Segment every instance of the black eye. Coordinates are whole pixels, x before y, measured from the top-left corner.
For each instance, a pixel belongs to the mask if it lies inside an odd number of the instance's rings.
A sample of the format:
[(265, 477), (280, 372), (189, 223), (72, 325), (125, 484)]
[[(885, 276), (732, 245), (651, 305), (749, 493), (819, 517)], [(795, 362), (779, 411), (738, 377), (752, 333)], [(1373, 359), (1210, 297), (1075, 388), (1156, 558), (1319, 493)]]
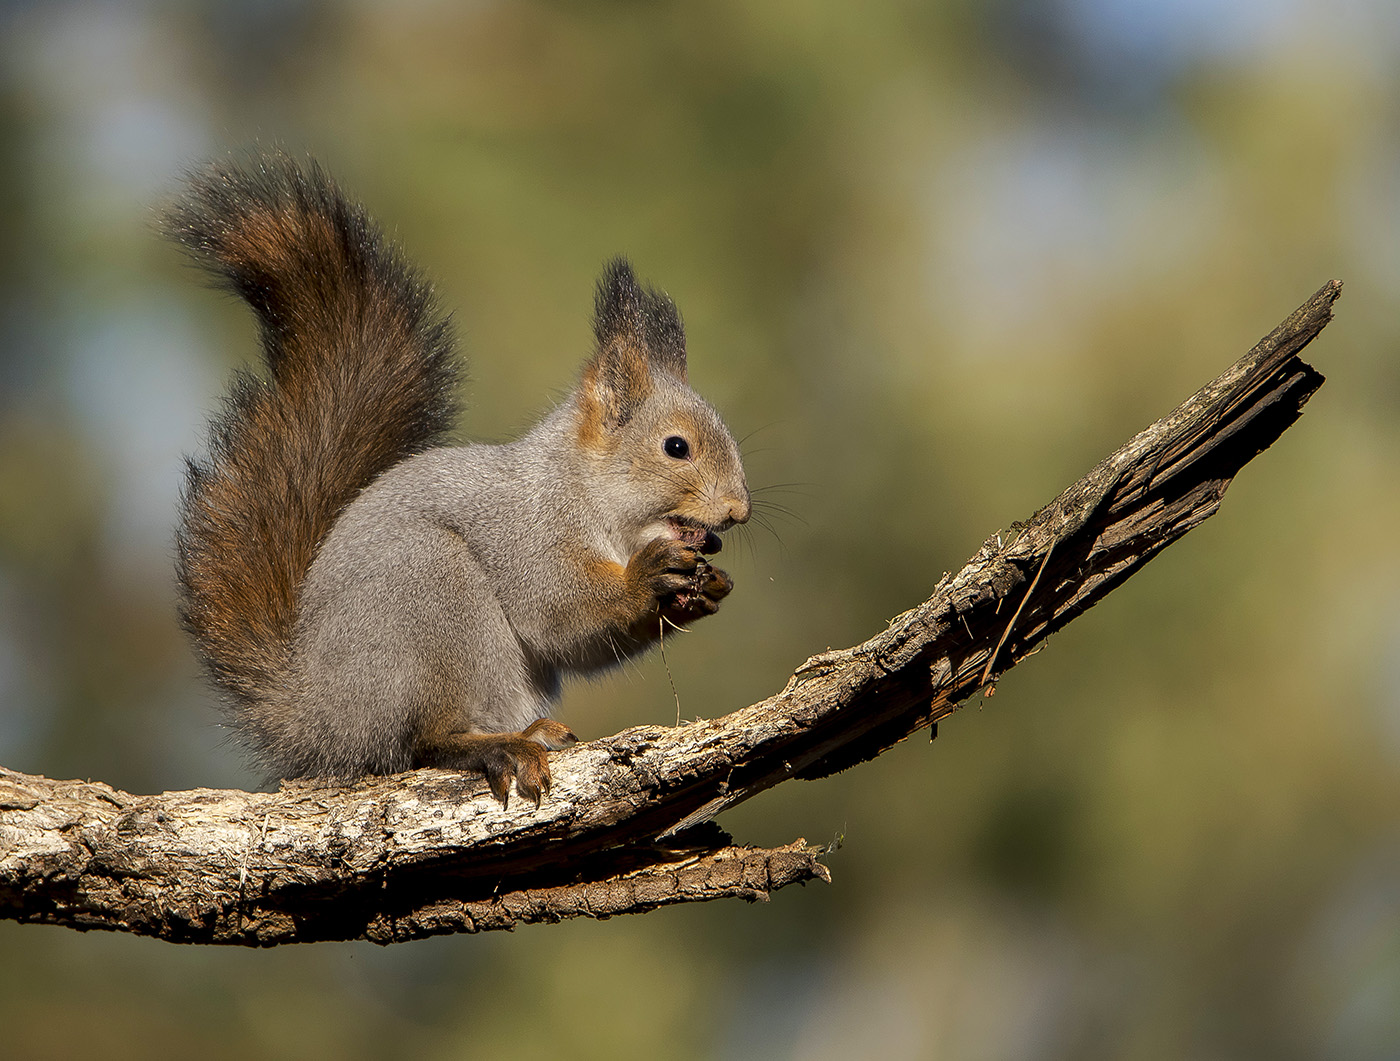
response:
[(666, 454), (673, 459), (683, 460), (687, 458), (690, 452), (689, 443), (683, 438), (679, 436), (670, 436), (664, 440), (663, 447)]

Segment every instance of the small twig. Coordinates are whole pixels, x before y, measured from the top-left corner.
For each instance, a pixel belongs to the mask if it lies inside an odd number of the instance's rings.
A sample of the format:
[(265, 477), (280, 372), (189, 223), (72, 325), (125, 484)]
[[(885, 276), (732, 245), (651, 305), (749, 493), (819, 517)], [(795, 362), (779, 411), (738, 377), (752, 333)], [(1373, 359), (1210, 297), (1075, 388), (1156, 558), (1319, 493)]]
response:
[(679, 727), (681, 720), (681, 706), (677, 688), (674, 681), (665, 652), (664, 633), (667, 623), (680, 632), (682, 628), (670, 621), (663, 615), (660, 619), (658, 642), (660, 653), (676, 706), (676, 726)]
[(1047, 565), (1054, 548), (1054, 542), (1052, 541), (1041, 564), (1021, 601), (1002, 634), (1000, 639), (990, 655), (985, 668), (979, 681), (984, 690), (984, 695), (992, 695), (987, 689), (987, 684), (993, 669), (994, 664), (999, 653), (1009, 636), (1026, 603), (1035, 589), (1041, 576)]

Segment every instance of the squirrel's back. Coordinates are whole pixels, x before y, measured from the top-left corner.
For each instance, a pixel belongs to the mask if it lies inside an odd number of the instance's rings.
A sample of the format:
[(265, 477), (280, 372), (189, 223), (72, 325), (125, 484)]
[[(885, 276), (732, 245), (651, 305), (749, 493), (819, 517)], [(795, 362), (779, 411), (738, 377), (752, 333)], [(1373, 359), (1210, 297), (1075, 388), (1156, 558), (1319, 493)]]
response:
[(435, 307), (431, 289), (384, 237), (362, 207), (348, 200), (314, 162), (303, 166), (283, 155), (259, 155), (246, 165), (224, 160), (192, 175), (188, 192), (165, 215), (165, 230), (226, 287), (250, 303), (259, 320), (266, 375), (240, 372), (222, 414), (212, 422), (208, 459), (189, 462), (177, 543), (182, 618), (215, 681), (234, 695), (239, 725), (260, 751), (275, 741), (273, 701), (286, 681), (299, 589), (323, 539), (345, 506), (383, 470), (439, 441), (455, 422), (456, 366), (449, 323)]

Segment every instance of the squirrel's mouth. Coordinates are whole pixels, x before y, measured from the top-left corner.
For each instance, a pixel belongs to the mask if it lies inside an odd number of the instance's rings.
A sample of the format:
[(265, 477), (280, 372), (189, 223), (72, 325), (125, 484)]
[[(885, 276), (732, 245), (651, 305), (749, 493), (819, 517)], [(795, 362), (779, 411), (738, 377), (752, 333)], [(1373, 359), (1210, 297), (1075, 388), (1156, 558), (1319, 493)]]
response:
[(722, 542), (717, 533), (709, 527), (697, 521), (685, 517), (669, 516), (666, 521), (674, 538), (685, 543), (703, 554), (708, 555), (718, 553), (722, 548)]

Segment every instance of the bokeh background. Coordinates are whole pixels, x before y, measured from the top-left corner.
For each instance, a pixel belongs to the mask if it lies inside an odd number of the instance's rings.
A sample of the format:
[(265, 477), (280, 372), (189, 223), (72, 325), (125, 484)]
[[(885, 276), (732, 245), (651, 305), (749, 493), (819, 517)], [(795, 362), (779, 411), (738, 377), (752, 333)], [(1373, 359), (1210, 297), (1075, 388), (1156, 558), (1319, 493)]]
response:
[[(174, 620), (171, 527), (182, 468), (230, 371), (253, 354), (254, 330), (244, 309), (208, 290), (152, 228), (183, 167), (257, 141), (319, 156), (433, 276), (471, 357), (467, 436), (509, 438), (567, 388), (587, 347), (592, 284), (601, 262), (621, 250), (680, 303), (689, 327), (693, 379), (742, 437), (769, 523), (729, 543), (737, 594), (667, 653), (684, 715), (715, 716), (770, 694), (808, 653), (859, 642), (925, 595), (990, 533), (1028, 515), (1121, 442), (1220, 371), (1331, 276), (1347, 281), (1336, 319), (1308, 355), (1329, 378), (1298, 425), (1240, 476), (1220, 513), (942, 727), (842, 776), (782, 786), (721, 819), (741, 841), (835, 841), (833, 885), (789, 889), (764, 906), (733, 902), (394, 947), (323, 945), (252, 953), (0, 923), (0, 1052), (8, 1057), (1317, 1058), (1400, 1057), (1400, 358), (1400, 7), (1391, 0), (1082, 0), (628, 3), (212, 0), (0, 4), (0, 763), (47, 776), (96, 778), (133, 791), (258, 784), (227, 740)], [(676, 705), (659, 659), (568, 692), (560, 715), (585, 736), (675, 719)]]

